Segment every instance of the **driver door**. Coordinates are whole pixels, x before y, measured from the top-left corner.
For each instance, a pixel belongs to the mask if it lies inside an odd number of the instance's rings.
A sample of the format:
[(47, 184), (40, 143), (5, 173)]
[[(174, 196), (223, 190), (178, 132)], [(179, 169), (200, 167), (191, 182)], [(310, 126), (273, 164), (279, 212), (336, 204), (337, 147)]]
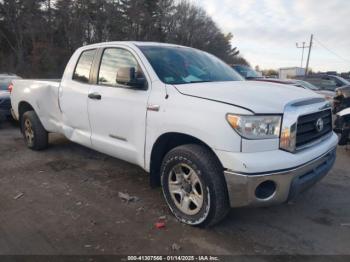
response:
[(89, 91), (88, 110), (91, 128), (91, 141), (93, 148), (101, 152), (111, 155), (129, 162), (143, 166), (144, 162), (144, 153), (146, 122), (147, 103), (149, 98), (150, 90), (132, 87), (125, 84), (118, 83), (116, 79), (118, 70), (129, 68), (134, 68), (136, 73), (140, 78), (144, 77), (143, 70), (140, 66), (136, 53), (126, 48), (118, 47), (110, 47), (102, 50), (99, 63), (99, 67), (96, 73), (96, 82)]

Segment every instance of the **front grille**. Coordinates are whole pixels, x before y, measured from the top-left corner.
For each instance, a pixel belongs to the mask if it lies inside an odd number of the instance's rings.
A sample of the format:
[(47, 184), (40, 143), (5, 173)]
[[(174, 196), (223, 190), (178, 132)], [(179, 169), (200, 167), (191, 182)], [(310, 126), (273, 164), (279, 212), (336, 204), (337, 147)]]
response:
[[(330, 133), (332, 130), (332, 114), (330, 109), (306, 115), (300, 116), (298, 119), (297, 125), (296, 144), (297, 149), (315, 141)], [(318, 130), (317, 128), (317, 122), (319, 119), (323, 119), (323, 128)]]
[(5, 100), (0, 100), (0, 109), (6, 109), (6, 110), (11, 108), (11, 103), (10, 99), (3, 99)]

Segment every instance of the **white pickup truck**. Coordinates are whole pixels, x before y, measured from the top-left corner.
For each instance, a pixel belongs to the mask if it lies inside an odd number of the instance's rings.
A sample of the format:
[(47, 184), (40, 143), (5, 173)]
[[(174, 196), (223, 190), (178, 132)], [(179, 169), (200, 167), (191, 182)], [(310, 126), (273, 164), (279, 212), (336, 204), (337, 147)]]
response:
[(165, 199), (172, 213), (181, 221), (190, 225), (208, 226), (219, 222), (227, 213), (230, 207), (253, 206), (264, 206), (289, 201), (325, 176), (335, 163), (337, 138), (332, 129), (332, 116), (329, 103), (316, 93), (296, 87), (264, 82), (245, 81), (231, 68), (213, 55), (191, 48), (169, 44), (134, 42), (109, 42), (80, 47), (71, 58), (61, 81), (35, 80), (14, 80), (11, 97), (14, 116), (18, 119), (28, 147), (35, 150), (45, 149), (48, 145), (48, 133), (55, 132), (63, 134), (70, 140), (104, 153), (140, 166), (150, 174), (151, 186), (161, 185)]

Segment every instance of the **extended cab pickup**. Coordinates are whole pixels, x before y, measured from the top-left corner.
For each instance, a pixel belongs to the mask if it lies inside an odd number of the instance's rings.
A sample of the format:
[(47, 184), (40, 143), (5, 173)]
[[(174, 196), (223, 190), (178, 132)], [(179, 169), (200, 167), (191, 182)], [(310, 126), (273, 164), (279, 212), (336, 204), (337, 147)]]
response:
[(332, 131), (332, 115), (329, 103), (321, 96), (311, 91), (297, 87), (265, 82), (245, 81), (230, 67), (212, 55), (192, 48), (168, 44), (133, 42), (111, 42), (85, 46), (77, 50), (70, 59), (61, 81), (35, 80), (14, 80), (11, 97), (13, 113), (19, 121), (27, 146), (35, 150), (45, 149), (48, 145), (48, 133), (55, 132), (65, 135), (69, 140), (140, 166), (150, 174), (151, 185), (161, 185), (165, 199), (172, 213), (181, 221), (190, 225), (213, 225), (225, 216), (230, 207), (253, 206), (263, 206), (286, 202), (324, 177), (333, 166), (336, 154), (337, 137)]

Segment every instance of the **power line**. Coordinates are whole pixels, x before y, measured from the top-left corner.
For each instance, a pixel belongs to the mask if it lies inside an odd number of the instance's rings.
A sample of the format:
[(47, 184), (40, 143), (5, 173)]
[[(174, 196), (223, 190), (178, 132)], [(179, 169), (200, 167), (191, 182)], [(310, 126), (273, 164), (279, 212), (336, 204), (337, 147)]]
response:
[(315, 39), (318, 44), (319, 44), (325, 49), (331, 53), (336, 56), (340, 59), (349, 63), (350, 63), (350, 60), (347, 59), (342, 57), (343, 56), (338, 55), (337, 53), (333, 51), (323, 44), (318, 39), (314, 38), (314, 41)]

